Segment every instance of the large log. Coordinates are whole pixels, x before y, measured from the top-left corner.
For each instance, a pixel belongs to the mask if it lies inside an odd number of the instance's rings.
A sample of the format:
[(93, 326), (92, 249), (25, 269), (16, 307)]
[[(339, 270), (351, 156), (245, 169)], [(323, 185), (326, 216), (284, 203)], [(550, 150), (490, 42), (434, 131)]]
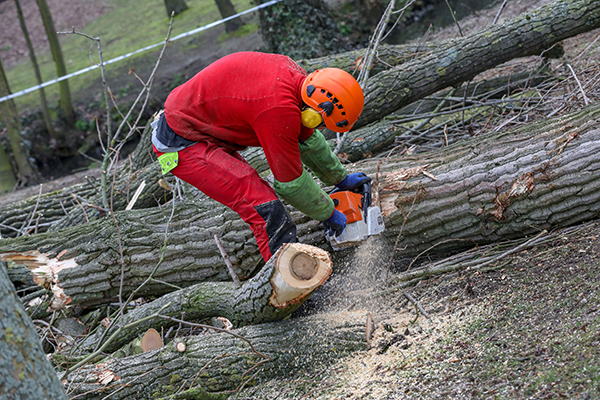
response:
[[(472, 243), (482, 244), (519, 237), (544, 229), (580, 223), (597, 215), (600, 207), (600, 160), (597, 156), (600, 146), (600, 102), (576, 112), (557, 118), (475, 137), (435, 151), (401, 158), (365, 160), (352, 166), (353, 170), (362, 170), (374, 178), (374, 187), (386, 219), (386, 230), (382, 235), (392, 243), (401, 232), (400, 256), (413, 256), (433, 246), (438, 251), (463, 248)], [(58, 284), (74, 304), (92, 305), (116, 300), (122, 268), (124, 272), (124, 295), (135, 289), (156, 267), (162, 256), (167, 225), (169, 232), (162, 261), (154, 274), (155, 279), (139, 295), (160, 295), (174, 290), (160, 281), (183, 286), (206, 280), (229, 280), (227, 270), (213, 239), (215, 232), (221, 238), (240, 275), (250, 277), (261, 263), (261, 258), (251, 232), (236, 214), (209, 199), (203, 201), (178, 204), (169, 223), (169, 209), (136, 210), (114, 213), (120, 227), (119, 233), (110, 218), (52, 233), (0, 241), (0, 257), (19, 258), (33, 267), (56, 263), (57, 256), (64, 250), (60, 258), (68, 266), (57, 273)], [(298, 224), (298, 234), (303, 243), (325, 246), (320, 224), (296, 212), (292, 214)], [(119, 256), (119, 236), (124, 250), (123, 268)]]
[[(373, 60), (370, 72), (370, 77), (379, 73), (401, 65), (409, 61), (435, 53), (445, 52), (450, 48), (455, 46), (454, 41), (445, 41), (438, 43), (433, 43), (429, 42), (413, 44), (390, 45), (384, 44), (378, 47), (377, 51), (377, 55)], [(363, 61), (367, 48), (363, 48), (338, 54), (303, 60), (298, 60), (298, 63), (305, 71), (310, 72), (320, 69), (327, 68), (340, 68), (350, 73), (354, 73), (363, 68)], [(548, 49), (539, 48), (537, 54), (542, 54), (547, 58), (558, 58), (564, 54), (564, 50), (561, 45)]]
[(471, 79), (480, 73), (515, 58), (538, 54), (563, 40), (600, 27), (600, 2), (593, 0), (557, 0), (555, 2), (526, 13), (478, 33), (450, 41), (452, 45), (443, 51), (432, 52), (404, 63), (400, 68), (387, 70), (372, 77), (365, 86), (365, 108), (354, 128), (359, 128), (376, 121), (415, 101), (450, 86), (454, 86)]
[(120, 359), (108, 359), (103, 363), (86, 366), (69, 376), (67, 386), (73, 389), (69, 396), (84, 400), (101, 399), (109, 395), (111, 399), (142, 399), (168, 398), (179, 390), (190, 396), (180, 398), (202, 398), (203, 392), (218, 392), (237, 389), (245, 382), (251, 385), (262, 379), (293, 376), (299, 372), (308, 372), (323, 368), (354, 352), (366, 349), (366, 314), (355, 312), (332, 316), (322, 315), (245, 327), (231, 332), (252, 342), (254, 351), (245, 340), (223, 333), (185, 337), (186, 351), (178, 352), (173, 341), (160, 349)]
[(246, 281), (238, 288), (234, 282), (203, 282), (162, 296), (127, 313), (105, 333), (103, 329), (97, 333), (97, 337), (115, 335), (114, 339), (106, 346), (105, 351), (115, 351), (144, 331), (153, 328), (167, 328), (176, 323), (165, 319), (159, 320), (147, 318), (160, 312), (161, 315), (178, 318), (183, 314), (188, 321), (202, 321), (215, 317), (227, 318), (235, 328), (247, 325), (254, 325), (283, 319), (290, 315), (319, 287), (327, 280), (332, 270), (331, 258), (327, 252), (319, 248), (304, 244), (292, 243), (283, 245), (277, 252), (254, 277)]

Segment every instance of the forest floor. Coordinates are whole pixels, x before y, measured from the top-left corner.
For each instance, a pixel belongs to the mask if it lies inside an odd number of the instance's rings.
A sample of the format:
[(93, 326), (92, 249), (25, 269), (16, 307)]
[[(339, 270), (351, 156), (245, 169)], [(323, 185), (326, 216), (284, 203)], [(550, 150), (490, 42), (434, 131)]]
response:
[[(315, 365), (311, 372), (282, 379), (262, 382), (230, 397), (241, 399), (552, 399), (599, 399), (600, 394), (600, 223), (596, 221), (557, 232), (540, 233), (547, 240), (540, 244), (511, 254), (477, 271), (465, 271), (433, 278), (405, 290), (417, 300), (427, 313), (427, 318), (400, 292), (382, 284), (388, 275), (389, 254), (381, 254), (377, 238), (372, 238), (351, 255), (337, 256), (333, 277), (299, 310), (298, 316), (315, 312), (328, 313), (335, 319), (335, 313), (360, 310), (373, 316), (376, 328), (369, 349), (327, 366)], [(502, 1), (497, 6), (459, 22), (465, 34), (490, 26)], [(509, 17), (550, 2), (541, 0), (508, 1), (502, 17)], [(599, 37), (598, 31), (566, 42), (567, 58), (574, 59), (580, 51)], [(94, 170), (44, 183), (54, 189), (73, 184)], [(34, 187), (0, 197), (0, 204), (37, 194), (40, 188)], [(456, 37), (456, 26), (433, 32), (433, 39)], [(516, 247), (518, 243), (503, 243), (506, 250)]]
[[(540, 236), (547, 242), (505, 257), (483, 269), (472, 271), (468, 270), (423, 281), (416, 287), (405, 289), (427, 311), (427, 318), (398, 290), (388, 290), (384, 284), (389, 255), (382, 255), (376, 242), (364, 243), (346, 265), (335, 262), (334, 276), (321, 290), (324, 294), (308, 301), (307, 306), (314, 307), (313, 300), (319, 303), (318, 309), (331, 315), (345, 310), (362, 311), (373, 316), (377, 328), (368, 351), (358, 353), (331, 366), (315, 366), (313, 373), (265, 382), (240, 394), (239, 399), (553, 399), (599, 399), (600, 393), (600, 221)], [(504, 244), (507, 250), (517, 245)]]

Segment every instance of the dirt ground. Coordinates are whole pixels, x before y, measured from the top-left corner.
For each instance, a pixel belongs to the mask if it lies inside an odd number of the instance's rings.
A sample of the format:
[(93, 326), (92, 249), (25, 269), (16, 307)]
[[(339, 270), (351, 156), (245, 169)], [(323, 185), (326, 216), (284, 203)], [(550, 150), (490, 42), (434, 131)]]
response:
[[(108, 10), (110, 0), (88, 0), (84, 1), (70, 0), (47, 0), (57, 32), (69, 30), (74, 26), (80, 27), (94, 20)], [(2, 21), (2, 29), (0, 29), (0, 53), (4, 67), (9, 69), (24, 59), (29, 57), (25, 39), (21, 31), (19, 20), (16, 16), (16, 6), (14, 1), (1, 1), (0, 6), (0, 17)], [(23, 14), (34, 50), (37, 54), (41, 51), (48, 51), (49, 47), (44, 28), (35, 0), (19, 0)]]
[[(352, 263), (349, 274), (337, 270), (334, 278), (322, 289), (329, 294), (320, 298), (320, 302), (329, 304), (323, 311), (344, 309), (361, 310), (374, 316), (376, 328), (370, 350), (356, 354), (331, 366), (315, 366), (315, 372), (282, 380), (263, 382), (241, 394), (241, 399), (474, 399), (600, 399), (600, 274), (599, 251), (600, 223), (596, 222), (541, 236), (544, 242), (506, 257), (481, 269), (463, 270), (457, 273), (433, 277), (405, 290), (418, 301), (429, 316), (424, 318), (399, 290), (391, 290), (372, 277), (383, 278), (387, 261), (370, 243), (358, 249), (363, 258)], [(518, 245), (505, 243), (505, 252)], [(480, 250), (482, 259), (492, 248)], [(353, 290), (357, 284), (364, 286), (362, 291)]]

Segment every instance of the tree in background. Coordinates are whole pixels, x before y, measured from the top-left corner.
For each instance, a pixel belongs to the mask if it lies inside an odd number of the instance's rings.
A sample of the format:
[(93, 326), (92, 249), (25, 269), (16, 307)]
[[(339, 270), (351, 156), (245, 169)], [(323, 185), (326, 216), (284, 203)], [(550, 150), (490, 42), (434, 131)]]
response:
[(164, 0), (168, 17), (169, 17), (174, 13), (173, 15), (176, 16), (181, 13), (185, 11), (189, 8), (185, 2), (185, 0)]
[[(38, 84), (42, 84), (43, 83), (41, 75), (32, 44), (20, 4), (20, 0), (15, 0), (16, 9), (20, 24), (27, 46)], [(56, 140), (57, 136), (56, 132), (52, 124), (44, 89), (40, 87), (39, 91), (41, 99), (41, 105), (46, 127), (51, 137)]]
[[(237, 14), (234, 6), (231, 0), (215, 0), (215, 2), (223, 19), (231, 16)], [(226, 33), (229, 33), (237, 30), (243, 23), (239, 17), (225, 22)]]
[[(21, 125), (15, 102), (11, 99), (0, 103), (0, 115), (7, 129), (9, 141), (18, 171), (19, 184), (24, 186), (31, 181), (36, 179), (33, 168), (30, 163), (25, 149), (22, 143), (20, 133)], [(0, 61), (0, 98), (11, 94), (11, 93), (1, 60)], [(9, 180), (4, 183), (0, 183), (0, 186), (3, 187), (8, 184)], [(13, 186), (14, 184), (14, 176), (13, 178)], [(0, 160), (2, 158), (0, 153)]]
[[(58, 75), (60, 77), (67, 74), (66, 68), (60, 45), (52, 17), (46, 0), (36, 0), (48, 39)], [(64, 80), (59, 82), (60, 94), (60, 107), (68, 124), (71, 126), (75, 126), (75, 113), (72, 104), (70, 91), (68, 81)]]
[[(294, 59), (314, 58), (345, 51), (350, 48), (338, 25), (331, 15), (331, 11), (327, 4), (320, 0), (288, 0), (274, 4), (269, 7), (261, 9), (260, 14), (261, 34), (271, 52), (287, 55)], [(253, 0), (257, 5), (264, 2), (261, 0)]]
[(9, 192), (16, 186), (16, 182), (9, 158), (2, 143), (0, 143), (0, 194)]

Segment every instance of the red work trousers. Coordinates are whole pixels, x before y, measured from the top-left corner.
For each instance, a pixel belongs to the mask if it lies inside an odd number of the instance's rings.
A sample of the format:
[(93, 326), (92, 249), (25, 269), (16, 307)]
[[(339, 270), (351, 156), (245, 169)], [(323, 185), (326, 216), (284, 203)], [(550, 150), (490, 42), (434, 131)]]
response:
[[(238, 213), (243, 220), (248, 223), (255, 237), (261, 254), (266, 262), (283, 243), (297, 242), (295, 225), (271, 186), (263, 179), (257, 173), (238, 152), (210, 142), (199, 142), (178, 152), (178, 166), (169, 172), (197, 188), (208, 196)], [(163, 154), (153, 146), (154, 152), (159, 156)]]

